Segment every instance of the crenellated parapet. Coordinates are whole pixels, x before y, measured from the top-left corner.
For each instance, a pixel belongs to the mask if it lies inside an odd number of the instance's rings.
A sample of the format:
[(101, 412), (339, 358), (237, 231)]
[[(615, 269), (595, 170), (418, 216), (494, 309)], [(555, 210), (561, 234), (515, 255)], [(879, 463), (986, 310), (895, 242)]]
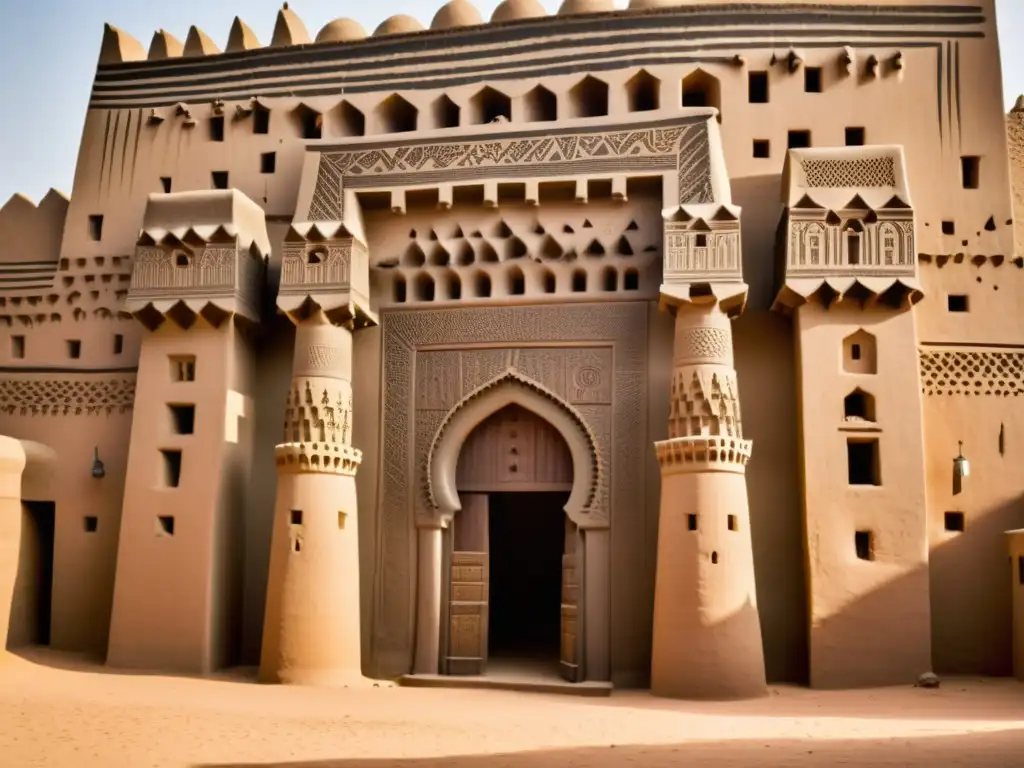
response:
[(869, 146), (839, 148), (790, 150), (783, 175), (783, 201), (786, 207), (779, 233), (778, 252), (781, 285), (775, 303), (775, 309), (790, 310), (810, 300), (821, 300), (827, 305), (846, 294), (863, 301), (879, 300), (897, 306), (918, 301), (922, 296), (917, 277), (914, 210), (910, 199), (902, 146)]
[(293, 317), (311, 304), (321, 308), (332, 322), (353, 321), (359, 325), (376, 324), (376, 315), (370, 310), (369, 254), (366, 246), (342, 224), (327, 224), (296, 223), (291, 226), (284, 242), (280, 282), (277, 305), (281, 311)]
[(257, 205), (236, 190), (208, 191), (150, 195), (143, 228), (137, 243), (126, 309), (152, 329), (167, 316), (183, 327), (189, 327), (199, 313), (216, 326), (230, 314), (258, 323), (267, 256), (270, 252), (263, 212)]

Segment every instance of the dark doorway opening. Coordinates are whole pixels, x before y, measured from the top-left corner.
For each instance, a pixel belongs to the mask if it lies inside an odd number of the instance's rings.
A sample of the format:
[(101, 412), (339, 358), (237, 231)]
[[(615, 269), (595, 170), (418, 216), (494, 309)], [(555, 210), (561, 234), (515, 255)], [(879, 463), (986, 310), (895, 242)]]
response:
[(569, 494), (562, 492), (491, 493), (489, 500), (490, 587), (489, 603), (488, 652), (490, 658), (542, 660), (557, 663), (560, 651), (560, 633), (562, 562), (566, 530), (564, 508)]
[(22, 540), (26, 546), (22, 554), (28, 561), (25, 589), (26, 606), (31, 612), (31, 617), (26, 623), (27, 639), (30, 644), (50, 645), (55, 525), (55, 502), (43, 502), (25, 501), (24, 506), (28, 514), (22, 519), (32, 530), (23, 532)]

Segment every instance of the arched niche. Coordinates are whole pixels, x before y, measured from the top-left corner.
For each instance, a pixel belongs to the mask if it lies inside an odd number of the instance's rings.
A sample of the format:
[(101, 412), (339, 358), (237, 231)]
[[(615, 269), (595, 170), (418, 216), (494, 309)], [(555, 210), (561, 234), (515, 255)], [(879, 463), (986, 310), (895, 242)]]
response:
[(877, 374), (877, 352), (875, 336), (861, 329), (844, 338), (842, 351), (843, 369), (846, 373), (859, 374)]
[(573, 481), (565, 511), (570, 520), (582, 528), (602, 526), (590, 512), (599, 486), (601, 466), (595, 439), (579, 413), (553, 393), (514, 372), (509, 372), (476, 390), (454, 406), (442, 422), (428, 452), (426, 470), (429, 500), (441, 521), (447, 521), (461, 508), (457, 487), (457, 467), (464, 443), (477, 426), (493, 414), (510, 405), (518, 405), (544, 420), (560, 433), (572, 458)]

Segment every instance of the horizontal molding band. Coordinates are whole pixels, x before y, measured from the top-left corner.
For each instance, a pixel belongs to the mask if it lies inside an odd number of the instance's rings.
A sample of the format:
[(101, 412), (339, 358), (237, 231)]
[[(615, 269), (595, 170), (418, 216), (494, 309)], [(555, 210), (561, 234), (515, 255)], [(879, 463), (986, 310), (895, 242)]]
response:
[[(849, 27), (856, 30), (879, 27), (963, 26), (984, 24), (986, 20), (979, 6), (859, 6), (818, 4), (728, 3), (714, 6), (655, 9), (644, 12), (590, 14), (577, 17), (554, 16), (498, 25), (481, 25), (472, 28), (422, 32), (330, 44), (309, 44), (291, 49), (259, 49), (205, 57), (195, 61), (162, 60), (149, 62), (132, 61), (102, 66), (97, 71), (97, 82), (137, 75), (148, 78), (193, 76), (212, 71), (225, 72), (264, 66), (304, 65), (331, 60), (349, 68), (361, 58), (377, 56), (392, 59), (404, 55), (419, 61), (462, 59), (506, 54), (517, 42), (536, 40), (540, 46), (561, 47), (577, 43), (566, 38), (591, 34), (619, 40), (643, 31), (655, 31), (676, 39), (682, 36), (713, 38), (709, 30), (748, 25), (772, 35), (786, 34), (780, 30), (764, 30), (772, 25)], [(479, 51), (464, 50), (475, 47), (492, 49)]]
[(22, 367), (0, 366), (0, 373), (9, 374), (52, 374), (56, 373), (63, 374), (137, 374), (138, 366), (114, 368), (82, 368), (60, 367), (30, 366)]
[(953, 351), (962, 348), (970, 348), (996, 350), (1004, 349), (1007, 350), (1015, 350), (1024, 349), (1024, 344), (1020, 344), (979, 342), (931, 342), (921, 341), (918, 346), (925, 347), (941, 352), (943, 348)]
[[(533, 68), (489, 73), (479, 71), (460, 77), (421, 76), (407, 79), (393, 79), (361, 85), (350, 85), (335, 81), (322, 80), (278, 82), (272, 85), (251, 80), (232, 90), (212, 86), (201, 92), (186, 92), (180, 89), (170, 92), (152, 93), (141, 89), (128, 95), (110, 95), (94, 94), (89, 105), (90, 109), (117, 108), (150, 108), (166, 106), (181, 102), (211, 101), (217, 99), (237, 100), (259, 95), (263, 97), (290, 96), (308, 97), (336, 95), (341, 100), (345, 94), (428, 89), (439, 89), (511, 79), (530, 79), (580, 73), (589, 73), (633, 67), (640, 68), (660, 65), (730, 63), (735, 55), (652, 55), (651, 48), (645, 48), (640, 56), (634, 50), (620, 57), (591, 62), (568, 56), (570, 63), (560, 67), (541, 63)], [(816, 48), (837, 48), (847, 44), (855, 48), (877, 47), (867, 43), (844, 43), (840, 41), (818, 41), (800, 46), (805, 49)], [(900, 39), (885, 44), (905, 48), (939, 48), (943, 40), (931, 42)], [(762, 44), (752, 43), (741, 46), (732, 46), (732, 50), (771, 50)], [(980, 33), (967, 33), (964, 37), (983, 37)]]

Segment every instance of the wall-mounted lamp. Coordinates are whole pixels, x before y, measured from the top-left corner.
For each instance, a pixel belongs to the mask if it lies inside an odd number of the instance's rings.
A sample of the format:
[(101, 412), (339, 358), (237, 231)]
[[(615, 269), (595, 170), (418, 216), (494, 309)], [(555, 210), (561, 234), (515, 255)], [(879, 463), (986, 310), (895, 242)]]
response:
[(963, 456), (962, 451), (963, 441), (958, 441), (958, 456), (953, 459), (953, 494), (955, 495), (960, 493), (962, 489), (962, 479), (970, 475), (970, 466), (968, 460)]
[(105, 475), (105, 467), (98, 454), (98, 446), (94, 448), (94, 461), (92, 466), (91, 473), (94, 478), (103, 478)]

